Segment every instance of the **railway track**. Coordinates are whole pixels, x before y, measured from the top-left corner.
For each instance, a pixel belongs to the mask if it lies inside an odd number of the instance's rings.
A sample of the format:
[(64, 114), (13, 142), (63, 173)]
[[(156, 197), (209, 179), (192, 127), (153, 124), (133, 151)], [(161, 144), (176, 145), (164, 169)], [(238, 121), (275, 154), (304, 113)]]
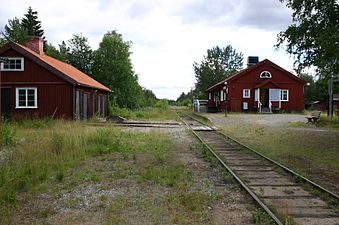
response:
[(334, 209), (323, 200), (313, 194), (310, 188), (306, 188), (305, 182), (315, 189), (322, 192), (338, 203), (339, 199), (338, 196), (315, 183), (274, 161), (230, 138), (216, 131), (211, 127), (206, 125), (186, 114), (181, 113), (177, 113), (179, 117), (191, 130), (197, 137), (210, 151), (218, 160), (233, 176), (239, 183), (251, 196), (269, 215), (278, 225), (289, 224), (314, 225), (339, 225), (339, 214), (338, 209)]

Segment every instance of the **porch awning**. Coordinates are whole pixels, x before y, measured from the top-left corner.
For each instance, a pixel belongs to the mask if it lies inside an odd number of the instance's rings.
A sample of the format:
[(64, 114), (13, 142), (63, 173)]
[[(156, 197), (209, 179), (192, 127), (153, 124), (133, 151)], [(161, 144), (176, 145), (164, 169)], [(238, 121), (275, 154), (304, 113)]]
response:
[(255, 89), (260, 88), (280, 88), (280, 86), (279, 85), (275, 83), (270, 80), (266, 80), (266, 81), (260, 83), (255, 86)]

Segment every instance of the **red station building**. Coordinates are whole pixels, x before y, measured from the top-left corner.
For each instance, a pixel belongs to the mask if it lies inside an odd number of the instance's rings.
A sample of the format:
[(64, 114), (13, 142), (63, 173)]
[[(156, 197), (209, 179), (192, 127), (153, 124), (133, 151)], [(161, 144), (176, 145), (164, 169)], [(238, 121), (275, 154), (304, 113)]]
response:
[(248, 57), (248, 67), (210, 87), (206, 91), (208, 94), (208, 101), (207, 106), (210, 111), (220, 111), (225, 110), (225, 101), (227, 106), (227, 110), (235, 112), (240, 111), (249, 111), (268, 112), (285, 110), (288, 111), (300, 111), (304, 110), (304, 86), (306, 82), (267, 59), (258, 62), (258, 57)]

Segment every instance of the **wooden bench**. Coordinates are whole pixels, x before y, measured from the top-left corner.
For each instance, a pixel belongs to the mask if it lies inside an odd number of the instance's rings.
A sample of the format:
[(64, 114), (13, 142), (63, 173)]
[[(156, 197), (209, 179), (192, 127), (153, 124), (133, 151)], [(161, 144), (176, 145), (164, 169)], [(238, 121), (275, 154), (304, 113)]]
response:
[(316, 111), (312, 112), (309, 116), (308, 114), (306, 117), (308, 120), (307, 124), (308, 123), (313, 123), (317, 122), (320, 117), (321, 111)]

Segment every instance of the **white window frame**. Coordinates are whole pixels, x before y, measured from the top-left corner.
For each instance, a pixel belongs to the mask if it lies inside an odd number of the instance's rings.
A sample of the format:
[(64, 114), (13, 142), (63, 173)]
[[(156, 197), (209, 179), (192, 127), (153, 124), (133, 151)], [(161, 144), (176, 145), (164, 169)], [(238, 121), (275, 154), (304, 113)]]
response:
[(211, 93), (209, 91), (209, 100), (211, 100)]
[(243, 98), (250, 98), (250, 89), (243, 89)]
[(11, 61), (12, 60), (21, 60), (21, 67), (20, 69), (16, 69), (4, 68), (8, 63), (4, 62), (6, 63), (1, 63), (1, 71), (24, 71), (24, 58), (22, 57), (6, 57), (7, 59)]
[[(289, 90), (287, 89), (281, 89), (280, 94), (280, 100), (283, 102), (288, 102), (289, 100)], [(285, 91), (286, 95), (286, 99), (283, 99), (284, 93)]]
[[(37, 88), (35, 87), (18, 87), (20, 88), (16, 88), (16, 109), (34, 109), (38, 108), (37, 93)], [(25, 106), (19, 106), (19, 92), (20, 90), (24, 90), (26, 91), (26, 95)], [(28, 98), (27, 91), (29, 90), (34, 90), (34, 106), (28, 106)]]
[[(260, 74), (260, 78), (262, 78), (267, 79), (272, 78), (272, 74), (268, 71), (262, 71)], [(266, 74), (268, 75), (270, 76), (266, 76)], [(265, 77), (264, 75), (265, 73)]]

